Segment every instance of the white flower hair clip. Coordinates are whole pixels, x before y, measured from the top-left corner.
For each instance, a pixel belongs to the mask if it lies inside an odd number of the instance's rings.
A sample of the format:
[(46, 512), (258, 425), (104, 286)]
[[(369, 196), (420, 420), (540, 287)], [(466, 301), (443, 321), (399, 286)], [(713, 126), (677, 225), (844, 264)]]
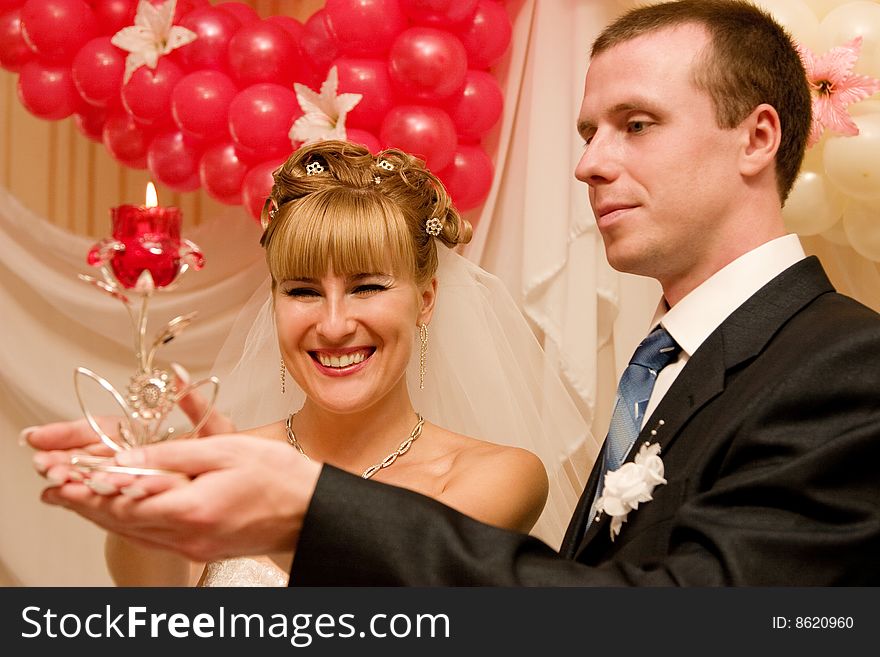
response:
[(442, 223), (440, 219), (436, 217), (431, 217), (426, 223), (426, 232), (430, 235), (435, 237), (440, 235), (442, 231)]
[(651, 501), (654, 487), (668, 483), (664, 477), (664, 464), (659, 455), (660, 449), (659, 443), (650, 444), (645, 442), (640, 448), (633, 462), (626, 463), (616, 470), (606, 473), (602, 495), (596, 502), (597, 520), (602, 511), (611, 517), (610, 535), (612, 542), (620, 532), (622, 525), (627, 519), (629, 512), (638, 508), (639, 504)]

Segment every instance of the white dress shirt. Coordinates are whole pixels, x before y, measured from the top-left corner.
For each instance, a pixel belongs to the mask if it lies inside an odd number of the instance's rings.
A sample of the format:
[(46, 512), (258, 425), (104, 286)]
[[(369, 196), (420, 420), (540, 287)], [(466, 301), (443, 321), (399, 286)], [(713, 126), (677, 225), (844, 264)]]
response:
[(701, 345), (729, 315), (772, 279), (806, 256), (797, 235), (791, 234), (770, 241), (741, 256), (724, 267), (689, 293), (672, 308), (668, 308), (665, 298), (661, 300), (651, 325), (652, 330), (660, 323), (681, 347), (679, 358), (664, 368), (658, 375), (642, 421), (642, 428), (689, 359)]

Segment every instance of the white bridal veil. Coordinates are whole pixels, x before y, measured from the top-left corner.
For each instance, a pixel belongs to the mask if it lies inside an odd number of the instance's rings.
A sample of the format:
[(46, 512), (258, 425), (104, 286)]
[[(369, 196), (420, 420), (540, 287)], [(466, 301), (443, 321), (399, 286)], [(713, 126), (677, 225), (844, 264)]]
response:
[[(415, 408), (431, 422), (456, 432), (497, 443), (525, 448), (537, 454), (545, 464), (550, 481), (550, 495), (544, 511), (532, 533), (558, 548), (584, 482), (570, 479), (573, 468), (566, 468), (569, 458), (589, 436), (589, 428), (547, 360), (531, 330), (501, 280), (439, 244), (438, 295), (432, 322), (424, 390), (419, 390), (417, 334), (414, 329), (414, 348), (407, 372), (410, 394)], [(213, 371), (222, 378), (220, 409), (230, 415), (238, 428), (258, 427), (285, 417), (302, 406), (304, 396), (288, 376), (288, 394), (281, 395), (279, 377), (279, 355), (268, 279), (241, 311)]]

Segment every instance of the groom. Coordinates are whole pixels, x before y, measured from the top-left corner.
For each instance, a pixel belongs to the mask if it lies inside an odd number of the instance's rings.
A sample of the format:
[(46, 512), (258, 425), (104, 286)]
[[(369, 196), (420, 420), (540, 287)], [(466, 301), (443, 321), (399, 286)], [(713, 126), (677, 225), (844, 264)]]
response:
[[(586, 145), (575, 174), (586, 186), (610, 264), (619, 270), (656, 278), (665, 292), (651, 331), (622, 377), (608, 438), (576, 511), (559, 555), (535, 539), (482, 525), (420, 495), (361, 479), (301, 458), (287, 446), (227, 436), (134, 450), (118, 457), (129, 464), (178, 469), (193, 476), (192, 482), (144, 499), (98, 496), (75, 484), (46, 489), (44, 500), (67, 506), (106, 527), (154, 546), (169, 547), (200, 559), (296, 547), (291, 585), (880, 585), (880, 352), (880, 316), (834, 291), (816, 258), (805, 258), (797, 237), (785, 233), (780, 209), (797, 176), (810, 123), (810, 95), (798, 55), (782, 29), (753, 5), (736, 1), (686, 0), (632, 10), (606, 29), (594, 44), (578, 126)], [(62, 449), (77, 444), (70, 426), (57, 425), (32, 432), (30, 442), (41, 449)], [(259, 494), (273, 505), (241, 503)], [(627, 489), (650, 493), (634, 499)]]

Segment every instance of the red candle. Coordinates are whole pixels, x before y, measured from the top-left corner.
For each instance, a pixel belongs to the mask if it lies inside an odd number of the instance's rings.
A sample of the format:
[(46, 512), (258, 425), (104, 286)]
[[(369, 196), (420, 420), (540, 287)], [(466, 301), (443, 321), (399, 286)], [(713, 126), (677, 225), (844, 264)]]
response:
[[(155, 288), (160, 288), (169, 285), (178, 275), (181, 256), (180, 228), (182, 217), (180, 208), (159, 206), (153, 184), (148, 182), (146, 203), (142, 206), (122, 205), (111, 209), (113, 247), (110, 264), (119, 283), (126, 288), (133, 288), (144, 271), (150, 271)], [(104, 261), (108, 252), (97, 245), (89, 254), (89, 263), (95, 265)]]

